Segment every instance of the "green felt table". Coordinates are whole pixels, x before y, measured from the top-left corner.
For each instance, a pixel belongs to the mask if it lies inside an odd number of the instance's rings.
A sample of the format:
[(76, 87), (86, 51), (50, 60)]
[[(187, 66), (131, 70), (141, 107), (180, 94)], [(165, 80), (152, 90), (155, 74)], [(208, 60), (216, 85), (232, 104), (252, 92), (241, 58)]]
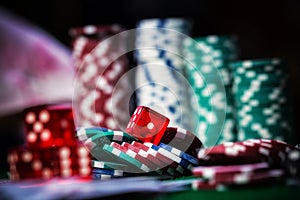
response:
[(254, 188), (233, 189), (224, 191), (203, 190), (197, 191), (187, 191), (170, 193), (165, 196), (165, 199), (172, 200), (191, 200), (195, 199), (202, 200), (218, 200), (216, 199), (228, 200), (275, 200), (279, 199), (284, 200), (291, 199), (300, 200), (300, 187), (292, 186), (284, 186), (280, 185), (272, 186), (264, 185), (266, 186), (262, 186)]

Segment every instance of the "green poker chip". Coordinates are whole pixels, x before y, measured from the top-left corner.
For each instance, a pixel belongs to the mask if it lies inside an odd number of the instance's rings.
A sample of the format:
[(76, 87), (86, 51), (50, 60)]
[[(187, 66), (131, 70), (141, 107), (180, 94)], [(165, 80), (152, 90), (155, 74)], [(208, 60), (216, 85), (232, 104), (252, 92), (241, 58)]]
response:
[(113, 156), (111, 157), (113, 157), (119, 160), (123, 160), (123, 162), (127, 163), (127, 170), (129, 170), (129, 172), (137, 172), (135, 173), (142, 172), (150, 172), (150, 169), (145, 165), (139, 161), (125, 153), (120, 150), (109, 145), (104, 145), (103, 150), (107, 152)]

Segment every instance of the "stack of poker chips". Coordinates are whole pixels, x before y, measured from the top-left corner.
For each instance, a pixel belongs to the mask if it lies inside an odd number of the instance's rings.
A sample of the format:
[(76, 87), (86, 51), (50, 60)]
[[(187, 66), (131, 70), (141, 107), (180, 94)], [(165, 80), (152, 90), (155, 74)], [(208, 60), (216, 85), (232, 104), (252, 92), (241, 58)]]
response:
[[(190, 132), (179, 128), (168, 128), (158, 145), (156, 145), (150, 142), (143, 142), (124, 132), (120, 131), (111, 130), (99, 127), (82, 127), (78, 129), (76, 134), (79, 141), (81, 141), (89, 150), (94, 158), (92, 162), (92, 170), (93, 178), (97, 180), (103, 180), (117, 178), (127, 176), (139, 176), (143, 175), (152, 176), (162, 176), (171, 178), (191, 175), (191, 171), (193, 167), (198, 166), (197, 153), (202, 146), (202, 142)], [(193, 141), (188, 148), (184, 145), (187, 141)]]
[[(193, 175), (202, 179), (198, 180), (195, 180), (192, 185), (193, 189), (217, 189), (221, 190), (230, 187), (256, 185), (276, 183), (283, 181), (285, 176), (293, 171), (295, 176), (297, 170), (299, 170), (299, 163), (298, 167), (300, 151), (296, 147), (284, 142), (278, 140), (264, 139), (248, 139), (248, 140), (237, 142), (226, 142), (222, 144), (208, 148), (199, 150), (198, 159), (200, 166), (193, 168)], [(294, 161), (291, 163), (291, 157), (294, 157)]]
[(189, 39), (185, 40), (185, 53), (187, 61), (185, 71), (191, 87), (191, 97), (192, 113), (195, 127), (193, 127), (197, 135), (204, 144), (206, 146), (211, 146), (228, 141), (236, 141), (236, 129), (234, 119), (234, 109), (232, 91), (232, 74), (229, 65), (230, 62), (235, 60), (238, 56), (237, 38), (232, 35), (210, 35), (210, 36), (195, 38), (195, 40)]
[[(125, 127), (129, 118), (127, 105), (123, 101), (128, 96), (126, 92), (130, 89), (130, 84), (127, 78), (121, 78), (128, 69), (128, 60), (124, 52), (126, 49), (126, 34), (121, 34), (125, 29), (117, 24), (114, 25), (104, 25), (98, 26), (90, 25), (71, 29), (70, 33), (73, 38), (73, 52), (74, 64), (77, 71), (74, 84), (74, 94), (73, 103), (76, 116), (75, 121), (77, 127), (84, 126), (100, 126), (119, 130)], [(110, 37), (117, 34), (117, 37)]]
[(292, 132), (291, 119), (291, 101), (289, 97), (287, 65), (283, 60), (276, 58), (272, 58), (266, 59), (249, 60), (233, 62), (231, 65), (234, 76), (233, 90), (236, 108), (236, 115), (238, 126), (238, 140), (243, 140), (251, 138), (263, 138), (276, 139), (284, 141), (290, 141)]
[(188, 83), (183, 74), (184, 70), (183, 53), (183, 38), (190, 34), (191, 24), (189, 20), (181, 18), (167, 18), (165, 19), (145, 19), (138, 22), (136, 32), (136, 44), (135, 59), (138, 65), (136, 69), (136, 78), (135, 82), (137, 105), (147, 106), (156, 111), (162, 113), (170, 118), (171, 122), (170, 126), (179, 126), (184, 128), (190, 130), (191, 126), (190, 121), (190, 112), (187, 89)]

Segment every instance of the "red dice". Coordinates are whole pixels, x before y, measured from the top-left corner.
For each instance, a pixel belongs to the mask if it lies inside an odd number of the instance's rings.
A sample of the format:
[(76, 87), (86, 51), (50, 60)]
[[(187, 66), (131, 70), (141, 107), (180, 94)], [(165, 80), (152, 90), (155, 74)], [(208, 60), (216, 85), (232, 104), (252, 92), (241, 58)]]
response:
[(51, 105), (44, 105), (32, 107), (28, 108), (24, 110), (24, 114), (26, 133), (26, 139), (29, 147), (37, 147), (41, 148), (46, 147), (68, 145), (72, 145), (77, 142), (74, 134), (75, 128), (73, 116), (72, 108), (71, 104), (55, 104)]
[(90, 164), (91, 160), (91, 156), (84, 146), (80, 145), (74, 146), (68, 147), (70, 146), (53, 147), (38, 149), (37, 148), (21, 147), (14, 148), (9, 150), (8, 157), (8, 161), (10, 169), (10, 180), (34, 179), (38, 178), (47, 179), (54, 177), (67, 177), (76, 176), (84, 178), (91, 178), (91, 169)]
[(166, 117), (155, 111), (147, 107), (143, 106), (138, 106), (132, 116), (127, 126), (126, 131), (128, 133), (142, 141), (146, 142), (150, 142), (154, 144), (159, 144), (162, 137), (168, 125), (170, 120)]

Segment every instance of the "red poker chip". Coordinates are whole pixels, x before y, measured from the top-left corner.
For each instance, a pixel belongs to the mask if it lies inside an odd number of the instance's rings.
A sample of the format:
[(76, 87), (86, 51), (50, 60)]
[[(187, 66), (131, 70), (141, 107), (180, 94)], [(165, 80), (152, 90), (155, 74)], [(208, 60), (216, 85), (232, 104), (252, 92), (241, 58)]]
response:
[(193, 175), (198, 176), (203, 178), (208, 179), (212, 178), (220, 174), (239, 173), (248, 173), (257, 171), (262, 170), (269, 169), (270, 167), (268, 163), (264, 162), (262, 163), (249, 164), (239, 165), (219, 166), (202, 166), (194, 167), (192, 171), (193, 173)]
[(97, 37), (101, 37), (102, 38), (106, 36), (105, 34), (101, 34), (101, 33), (105, 33), (111, 35), (112, 35), (125, 31), (125, 28), (119, 24), (115, 24), (111, 25), (88, 25), (81, 27), (75, 27), (70, 29), (69, 32), (70, 36), (74, 38), (81, 36), (90, 36), (97, 35)]
[(291, 149), (295, 149), (295, 147), (280, 141), (261, 139), (251, 139), (246, 141), (238, 142), (229, 142), (208, 148), (200, 150), (198, 154), (198, 157), (200, 165), (224, 165), (245, 164), (252, 163), (267, 162), (274, 167), (282, 166), (286, 157), (286, 155)]
[(271, 182), (273, 181), (282, 179), (284, 175), (284, 171), (280, 169), (269, 169), (267, 170), (258, 171), (254, 172), (236, 173), (234, 173), (216, 174), (214, 178), (210, 179), (209, 182), (213, 183), (229, 185), (238, 185), (257, 184), (267, 182)]
[(215, 183), (210, 183), (206, 181), (200, 180), (196, 180), (192, 182), (191, 186), (193, 190), (213, 190), (222, 191), (227, 190), (227, 186), (223, 184)]

